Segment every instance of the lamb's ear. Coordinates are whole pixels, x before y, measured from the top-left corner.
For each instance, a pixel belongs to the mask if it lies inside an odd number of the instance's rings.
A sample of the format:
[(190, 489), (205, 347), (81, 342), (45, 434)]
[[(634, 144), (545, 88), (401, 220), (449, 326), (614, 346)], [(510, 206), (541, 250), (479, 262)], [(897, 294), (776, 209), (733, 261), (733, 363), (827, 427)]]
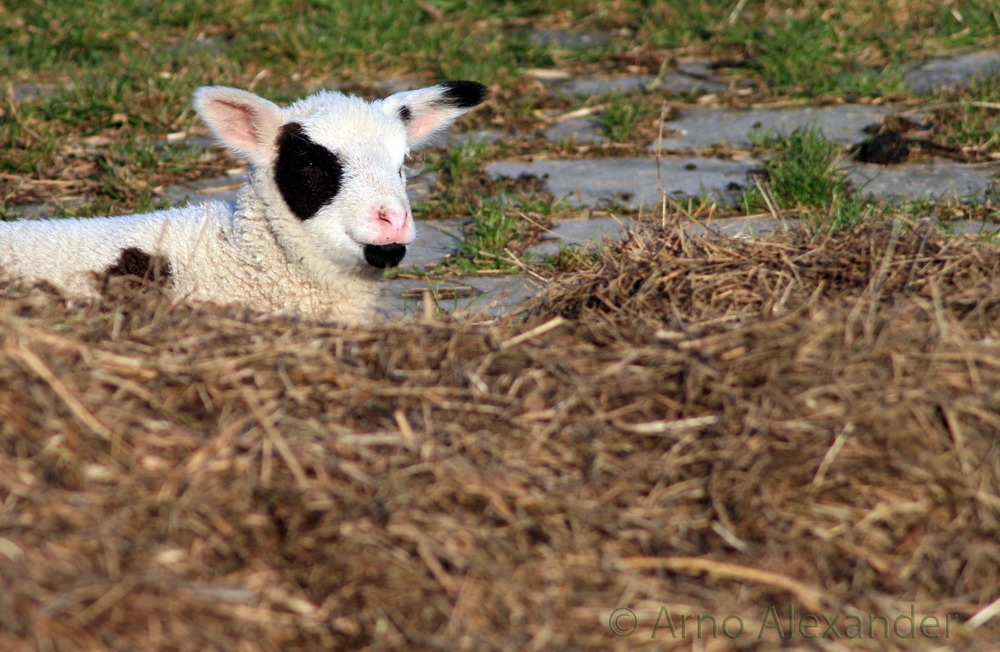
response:
[(276, 139), (283, 121), (281, 109), (273, 103), (246, 91), (222, 86), (201, 87), (194, 93), (194, 108), (216, 137), (233, 152), (261, 166), (270, 163), (274, 156)]
[(458, 117), (484, 101), (488, 93), (487, 87), (475, 81), (450, 81), (422, 89), (397, 93), (375, 103), (381, 110), (402, 120), (407, 130), (407, 141), (411, 148), (417, 149), (430, 143), (436, 135), (442, 132)]

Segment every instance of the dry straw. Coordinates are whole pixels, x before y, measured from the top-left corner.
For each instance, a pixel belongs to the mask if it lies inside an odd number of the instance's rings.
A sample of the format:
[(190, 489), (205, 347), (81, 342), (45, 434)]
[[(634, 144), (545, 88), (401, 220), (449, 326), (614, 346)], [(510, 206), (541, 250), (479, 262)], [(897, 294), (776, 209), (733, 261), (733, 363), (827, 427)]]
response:
[[(861, 640), (793, 636), (798, 649), (989, 649), (1000, 636), (1000, 325), (1000, 253), (992, 246), (900, 229), (870, 227), (826, 238), (788, 232), (769, 240), (734, 241), (684, 236), (674, 228), (649, 229), (608, 250), (596, 264), (553, 282), (516, 322), (481, 325), (460, 317), (380, 325), (366, 330), (264, 317), (229, 308), (166, 304), (154, 289), (92, 305), (69, 306), (53, 292), (4, 282), (0, 291), (0, 649), (261, 650), (318, 649), (604, 649), (623, 643), (610, 629), (612, 610), (628, 606), (638, 621), (627, 647), (773, 650), (779, 643), (766, 609), (835, 618), (842, 638), (847, 617), (935, 617), (950, 627), (903, 638), (866, 630)], [(739, 618), (746, 630), (735, 637), (663, 630), (664, 609), (676, 618)]]

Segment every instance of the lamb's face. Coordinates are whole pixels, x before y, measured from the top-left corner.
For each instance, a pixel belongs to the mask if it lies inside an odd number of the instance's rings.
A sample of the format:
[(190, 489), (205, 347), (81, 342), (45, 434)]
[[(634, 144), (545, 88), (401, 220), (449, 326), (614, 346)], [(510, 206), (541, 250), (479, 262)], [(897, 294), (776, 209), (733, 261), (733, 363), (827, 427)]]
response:
[(324, 93), (288, 108), (289, 117), (277, 134), (273, 177), (280, 194), (292, 214), (300, 221), (314, 250), (342, 269), (384, 268), (397, 265), (406, 253), (406, 246), (414, 240), (415, 229), (405, 187), (404, 159), (408, 149), (405, 125), (397, 116), (389, 115), (360, 100), (330, 93)]
[(484, 100), (488, 89), (475, 82), (455, 81), (397, 94), (371, 103), (325, 90), (283, 109), (251, 93), (224, 87), (199, 88), (195, 96), (195, 108), (223, 144), (248, 159), (273, 183), (279, 197), (268, 214), (280, 236), (314, 270), (327, 264), (334, 269), (371, 275), (377, 269), (398, 264), (414, 238), (414, 225), (405, 190), (404, 160), (409, 150), (424, 146), (456, 118)]

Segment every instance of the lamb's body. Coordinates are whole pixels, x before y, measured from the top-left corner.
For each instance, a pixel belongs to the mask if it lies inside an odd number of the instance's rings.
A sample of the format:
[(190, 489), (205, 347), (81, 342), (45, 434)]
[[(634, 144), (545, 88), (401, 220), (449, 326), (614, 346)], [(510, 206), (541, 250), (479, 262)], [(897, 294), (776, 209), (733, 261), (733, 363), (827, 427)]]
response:
[(415, 235), (401, 168), (405, 152), (446, 127), (453, 119), (482, 100), (486, 88), (472, 82), (451, 82), (426, 89), (404, 93), (370, 104), (334, 93), (319, 93), (284, 110), (249, 93), (217, 87), (199, 90), (195, 106), (222, 142), (252, 161), (251, 171), (235, 203), (213, 202), (133, 216), (0, 223), (0, 269), (19, 276), (47, 280), (74, 295), (93, 296), (100, 292), (109, 275), (149, 276), (155, 267), (175, 297), (218, 302), (241, 302), (258, 309), (356, 323), (371, 318), (382, 268), (397, 264)]
[[(267, 206), (259, 199), (252, 179), (241, 191), (237, 202), (210, 202), (146, 214), (109, 217), (0, 223), (0, 269), (22, 277), (46, 280), (76, 296), (98, 296), (109, 269), (120, 268), (124, 251), (137, 250), (165, 260), (169, 266), (163, 280), (177, 298), (222, 302), (241, 302), (264, 311), (309, 316), (355, 323), (371, 315), (381, 272), (374, 268), (363, 276), (364, 268), (319, 283), (294, 264), (278, 244), (265, 216)], [(132, 266), (129, 273), (144, 277), (146, 270)]]

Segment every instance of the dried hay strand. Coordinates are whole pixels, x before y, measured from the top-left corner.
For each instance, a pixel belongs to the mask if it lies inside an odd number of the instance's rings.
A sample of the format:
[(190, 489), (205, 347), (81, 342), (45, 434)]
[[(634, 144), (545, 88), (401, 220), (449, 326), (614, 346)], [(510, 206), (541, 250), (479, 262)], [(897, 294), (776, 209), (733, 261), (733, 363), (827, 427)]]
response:
[[(820, 239), (793, 232), (767, 240), (730, 241), (694, 237), (672, 228), (647, 230), (611, 247), (594, 266), (555, 281), (529, 308), (525, 323), (477, 324), (461, 317), (351, 329), (257, 315), (233, 308), (167, 303), (155, 290), (72, 307), (47, 288), (0, 283), (0, 649), (521, 649), (606, 649), (621, 642), (608, 627), (615, 608), (630, 607), (639, 621), (627, 645), (688, 650), (696, 634), (679, 635), (682, 616), (739, 617), (746, 633), (699, 637), (706, 649), (771, 649), (787, 642), (802, 649), (990, 649), (1000, 634), (996, 603), (1000, 593), (1000, 253), (988, 246), (917, 231), (874, 227)], [(940, 621), (937, 637), (870, 633), (857, 642), (844, 637), (847, 616), (911, 614)], [(839, 637), (778, 639), (766, 609), (835, 618)], [(665, 608), (674, 616), (676, 639), (660, 620)]]

